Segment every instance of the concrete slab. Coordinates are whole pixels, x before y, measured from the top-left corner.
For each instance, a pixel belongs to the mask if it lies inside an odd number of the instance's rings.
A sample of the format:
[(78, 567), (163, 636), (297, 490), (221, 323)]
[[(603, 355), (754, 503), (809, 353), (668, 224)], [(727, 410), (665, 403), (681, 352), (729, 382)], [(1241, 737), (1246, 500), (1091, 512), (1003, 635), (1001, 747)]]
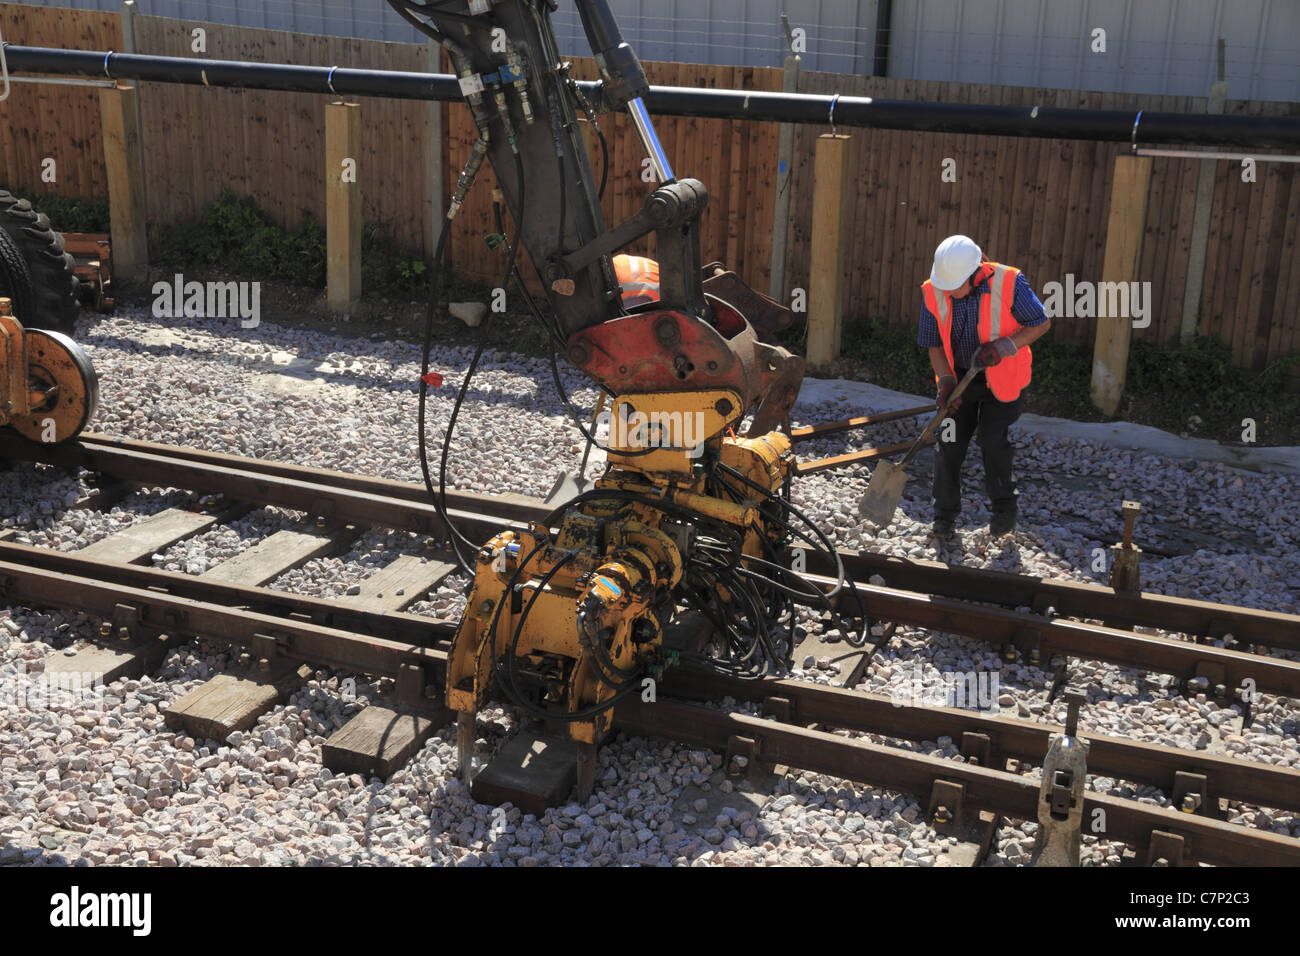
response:
[(156, 552), (209, 529), (218, 523), (220, 516), (178, 508), (168, 508), (109, 536), (93, 543), (77, 552), (78, 556), (106, 562), (133, 563), (144, 561)]
[(811, 656), (817, 659), (827, 658), (839, 668), (832, 680), (834, 686), (849, 688), (856, 686), (862, 679), (876, 646), (874, 641), (861, 647), (854, 647), (846, 641), (822, 642), (819, 635), (809, 632), (796, 647), (793, 657), (795, 667), (801, 667), (806, 657)]
[[(1012, 429), (1100, 446), (1134, 450), (1169, 458), (1219, 462), (1229, 466), (1256, 472), (1300, 474), (1300, 447), (1286, 446), (1250, 448), (1224, 445), (1205, 438), (1184, 438), (1153, 427), (1124, 422), (1088, 423), (1026, 413)], [(845, 402), (866, 411), (883, 412), (907, 409), (925, 401), (926, 397), (899, 392), (862, 382), (806, 378), (794, 410), (795, 419), (812, 424), (818, 417), (817, 405), (830, 401)]]
[(337, 529), (320, 534), (284, 529), (276, 532), (252, 547), (207, 570), (204, 574), (205, 578), (232, 584), (255, 587), (265, 585), (285, 572), (314, 558), (335, 551), (342, 541), (354, 535), (350, 529)]

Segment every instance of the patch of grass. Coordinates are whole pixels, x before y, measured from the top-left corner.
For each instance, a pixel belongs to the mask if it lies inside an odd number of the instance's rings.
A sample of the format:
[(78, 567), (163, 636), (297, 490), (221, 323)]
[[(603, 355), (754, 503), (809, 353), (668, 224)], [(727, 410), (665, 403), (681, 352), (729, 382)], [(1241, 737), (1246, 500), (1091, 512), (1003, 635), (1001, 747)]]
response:
[(362, 290), (383, 290), (389, 293), (425, 293), (428, 287), (430, 267), (421, 257), (413, 255), (397, 243), (380, 224), (365, 223), (362, 232)]
[(1133, 421), (1136, 415), (1160, 427), (1226, 442), (1240, 442), (1245, 418), (1255, 421), (1256, 441), (1262, 444), (1300, 444), (1300, 392), (1295, 388), (1300, 379), (1300, 351), (1282, 356), (1260, 372), (1232, 365), (1231, 347), (1216, 337), (1198, 337), (1184, 345), (1160, 346), (1145, 342), (1134, 343), (1130, 353), (1123, 417)]
[(924, 395), (935, 388), (927, 351), (917, 345), (915, 329), (885, 324), (880, 316), (868, 318), (846, 320), (841, 337), (841, 352), (844, 357), (865, 363), (872, 371), (871, 382), (886, 388)]
[(28, 199), (36, 210), (47, 215), (54, 230), (66, 233), (104, 233), (109, 231), (109, 205), (107, 200), (81, 197), (68, 197), (53, 195), (39, 195), (33, 191), (0, 184), (1, 188), (21, 198)]
[[(150, 246), (152, 255), (161, 264), (199, 269), (212, 269), (256, 280), (287, 283), (323, 291), (326, 275), (326, 240), (324, 226), (307, 217), (292, 231), (279, 226), (252, 197), (242, 197), (227, 189), (203, 210), (198, 219), (186, 223), (151, 227)], [(428, 292), (431, 264), (399, 243), (383, 224), (363, 223), (361, 250), (362, 286), (366, 298), (383, 297), (423, 298)], [(453, 275), (444, 276), (444, 295), (453, 298), (482, 298), (490, 292), (489, 286)]]
[(151, 254), (161, 262), (184, 267), (216, 268), (255, 279), (275, 280), (320, 288), (324, 286), (326, 257), (324, 227), (307, 217), (295, 230), (284, 230), (250, 197), (239, 197), (226, 188), (217, 200), (207, 205), (197, 220), (175, 225), (154, 226), (150, 239)]

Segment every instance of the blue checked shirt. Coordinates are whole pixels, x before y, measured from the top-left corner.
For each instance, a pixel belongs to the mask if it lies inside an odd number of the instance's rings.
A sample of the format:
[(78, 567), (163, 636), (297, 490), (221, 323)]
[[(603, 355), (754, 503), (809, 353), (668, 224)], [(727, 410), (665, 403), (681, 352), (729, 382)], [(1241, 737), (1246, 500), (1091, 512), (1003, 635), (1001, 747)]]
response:
[[(954, 365), (958, 368), (969, 369), (980, 346), (978, 331), (981, 297), (989, 294), (989, 285), (986, 279), (974, 288), (970, 294), (960, 299), (952, 299), (952, 340)], [(1011, 314), (1022, 327), (1036, 326), (1047, 320), (1045, 309), (1022, 272), (1016, 276)], [(918, 345), (924, 347), (943, 347), (936, 316), (922, 302)]]

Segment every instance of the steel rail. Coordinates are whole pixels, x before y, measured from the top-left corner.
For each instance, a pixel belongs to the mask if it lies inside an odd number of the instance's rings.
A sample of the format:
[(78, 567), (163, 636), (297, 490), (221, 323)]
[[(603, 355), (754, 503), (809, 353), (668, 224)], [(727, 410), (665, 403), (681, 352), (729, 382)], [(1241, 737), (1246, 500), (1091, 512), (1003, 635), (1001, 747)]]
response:
[[(1219, 636), (1229, 632), (1240, 641), (1300, 651), (1300, 615), (1206, 602), (1149, 592), (1123, 592), (1101, 585), (950, 565), (933, 561), (842, 550), (838, 554), (857, 581), (880, 573), (891, 586), (949, 597), (1043, 610), (1053, 606), (1060, 615), (1097, 619), (1110, 626), (1153, 626), (1181, 634)], [(86, 433), (78, 441), (51, 447), (0, 433), (0, 457), (29, 458), (71, 467), (113, 464), (91, 459), (90, 449), (137, 452), (353, 490), (369, 494), (425, 503), (428, 495), (422, 484), (367, 476), (196, 449)], [(544, 521), (554, 510), (539, 499), (517, 494), (478, 494), (449, 490), (447, 499), (456, 513), (488, 515), (493, 534), (502, 521), (529, 523)], [(803, 549), (807, 570), (828, 575), (834, 567), (824, 553)]]
[[(741, 679), (693, 667), (668, 670), (663, 683), (666, 694), (698, 700), (716, 700), (726, 696), (742, 700), (762, 701), (773, 698), (786, 700), (798, 720), (916, 740), (948, 736), (958, 741), (964, 733), (985, 734), (989, 739), (990, 766), (1008, 757), (1037, 760), (1045, 753), (1053, 729), (1045, 725), (953, 708), (901, 706), (885, 696), (779, 678)], [(46, 571), (130, 587), (145, 592), (217, 604), (239, 613), (250, 610), (281, 617), (298, 614), (326, 627), (394, 639), (442, 650), (455, 632), (455, 622), (398, 612), (372, 612), (338, 601), (296, 595), (267, 588), (231, 584), (192, 575), (141, 566), (95, 560), (36, 547), (0, 542), (0, 560)], [(1211, 794), (1276, 808), (1300, 810), (1300, 771), (1097, 735), (1089, 757), (1090, 771), (1172, 790), (1177, 771), (1205, 774)], [(167, 612), (167, 606), (160, 605), (149, 617)]]
[[(9, 432), (0, 432), (0, 458), (32, 460), (65, 468), (80, 468), (139, 482), (123, 472), (120, 463), (137, 454), (268, 477), (293, 480), (428, 506), (429, 492), (418, 481), (402, 481), (283, 462), (153, 442), (86, 432), (76, 439), (60, 445), (43, 445)], [(483, 530), (494, 536), (502, 522), (530, 523), (545, 519), (551, 511), (540, 498), (531, 498), (522, 494), (479, 494), (447, 488), (447, 504), (458, 527), (463, 519), (476, 518), (491, 525)], [(150, 479), (145, 483), (157, 486), (160, 482)], [(195, 471), (196, 480), (205, 472)]]
[[(67, 467), (81, 467), (152, 486), (184, 488), (260, 504), (297, 510), (326, 518), (443, 537), (446, 529), (435, 507), (427, 501), (399, 500), (387, 495), (322, 484), (300, 478), (182, 459), (109, 446), (71, 442), (42, 448), (38, 443), (14, 442), (7, 436), (0, 440), (0, 458), (16, 446), (27, 446), (24, 458)], [(460, 528), (485, 540), (510, 523), (480, 513), (462, 511), (449, 508), (449, 518)]]
[[(765, 718), (665, 700), (649, 703), (632, 696), (616, 706), (615, 724), (627, 733), (657, 736), (724, 751), (733, 738), (747, 738), (756, 744), (751, 759), (803, 769), (923, 797), (931, 793), (936, 781), (950, 781), (964, 786), (963, 813), (986, 809), (1018, 819), (1037, 821), (1040, 782), (1004, 771), (914, 753)], [(1198, 861), (1225, 865), (1300, 866), (1300, 840), (1103, 794), (1086, 793), (1083, 811), (1084, 833), (1138, 847), (1147, 847), (1155, 830), (1182, 836), (1189, 856)], [(1105, 820), (1102, 832), (1090, 832), (1092, 820)]]
[(399, 677), (405, 664), (426, 667), (430, 676), (444, 673), (447, 655), (444, 650), (312, 623), (106, 581), (0, 560), (0, 600), (26, 606), (50, 606), (78, 610), (108, 618), (120, 615), (119, 605), (132, 610), (133, 621), (127, 626), (143, 636), (186, 634), (256, 649), (267, 637), (274, 641), (276, 656), (291, 662), (313, 663), (378, 676)]
[[(1300, 698), (1300, 662), (1131, 632), (1060, 618), (1051, 618), (910, 591), (857, 584), (869, 613), (878, 619), (942, 632), (973, 640), (1013, 645), (1025, 652), (1036, 650), (1045, 666), (1052, 655), (1066, 655), (1174, 676), (1182, 680), (1205, 676), (1211, 685), (1223, 684), (1230, 694), (1243, 688)], [(858, 614), (856, 599), (845, 589), (836, 598), (839, 610), (845, 614)], [(837, 583), (828, 576), (805, 574), (803, 580), (828, 591)]]
[[(76, 441), (54, 447), (61, 454), (48, 456), (44, 460), (64, 466), (90, 467), (75, 448), (137, 452), (271, 476), (289, 478), (397, 499), (427, 503), (429, 494), (423, 484), (204, 450), (84, 432)], [(453, 513), (484, 515), (497, 522), (503, 520), (527, 523), (542, 520), (552, 511), (540, 499), (513, 493), (478, 494), (447, 488), (447, 501)], [(28, 451), (39, 451), (41, 446), (10, 436), (0, 436), (0, 456), (24, 457)]]
[[(849, 573), (860, 582), (880, 573), (893, 587), (874, 591), (876, 617), (1019, 646), (1028, 651), (1042, 635), (1057, 634), (1070, 639), (1049, 642), (1053, 651), (1142, 668), (1142, 656), (1132, 661), (1119, 653), (1127, 640), (1142, 654), (1155, 653), (1163, 672), (1195, 678), (1200, 661), (1230, 663), (1232, 672), (1214, 683), (1237, 683), (1248, 674), (1248, 662), (1277, 660), (1228, 650), (1190, 644), (965, 603), (972, 601), (1043, 609), (1052, 605), (1060, 614), (1104, 620), (1108, 626), (1151, 626), (1182, 634), (1231, 633), (1243, 642), (1300, 651), (1300, 616), (1140, 592), (1119, 592), (1103, 586), (885, 556), (864, 552), (840, 552)], [(429, 533), (442, 525), (422, 485), (198, 450), (96, 435), (55, 446), (29, 442), (15, 435), (0, 435), (0, 457), (37, 460), (72, 468), (79, 467), (153, 485), (168, 484), (311, 512), (323, 516)], [(448, 492), (454, 521), (486, 539), (508, 524), (542, 522), (553, 510), (536, 498)], [(831, 571), (826, 555), (804, 550), (808, 572)], [(1281, 662), (1271, 686), (1296, 688), (1289, 662)], [(1082, 638), (1092, 628), (1102, 635), (1098, 647), (1089, 647)], [(843, 605), (846, 612), (857, 613), (854, 605)], [(815, 573), (810, 580), (826, 585)], [(1099, 647), (1110, 656), (1096, 656)]]
[[(1150, 626), (1186, 635), (1220, 637), (1228, 633), (1242, 642), (1300, 651), (1300, 615), (1233, 605), (1226, 605), (1152, 592), (1124, 592), (1102, 585), (951, 565), (922, 559), (897, 557), (866, 551), (840, 551), (842, 559), (856, 579), (866, 580), (877, 573), (893, 586), (960, 599), (1034, 608), (1040, 612), (1053, 607), (1059, 615), (1099, 620), (1112, 627)], [(827, 575), (835, 572), (832, 562), (821, 552), (804, 550), (807, 570)]]
[[(126, 607), (135, 611), (140, 629), (160, 633), (192, 635), (248, 647), (262, 654), (272, 641), (277, 659), (328, 666), (379, 676), (399, 677), (413, 666), (419, 667), (425, 692), (436, 688), (438, 675), (445, 674), (447, 655), (442, 649), (416, 646), (173, 595), (0, 561), (0, 596), (28, 605), (68, 607), (108, 616)], [(940, 779), (964, 785), (964, 810), (989, 809), (1028, 820), (1035, 817), (1039, 785), (1024, 777), (997, 770), (923, 756), (773, 721), (663, 700), (647, 705), (636, 701), (618, 706), (615, 723), (625, 732), (657, 735), (723, 750), (734, 736), (744, 736), (756, 741), (755, 759), (853, 779), (859, 782), (923, 795)], [(1227, 824), (1147, 806), (1129, 800), (1093, 794), (1086, 799), (1085, 814), (1097, 808), (1106, 812), (1105, 837), (1141, 846), (1156, 828), (1185, 837), (1190, 855), (1207, 862), (1261, 865), (1294, 865), (1300, 862), (1300, 842)], [(800, 720), (816, 714), (815, 693), (784, 685), (803, 706)], [(826, 717), (847, 722), (852, 716), (828, 707)], [(1252, 769), (1238, 764), (1232, 769), (1250, 783)], [(871, 727), (878, 734), (895, 728)]]
[[(658, 115), (757, 120), (794, 124), (1103, 141), (1121, 143), (1191, 143), (1244, 146), (1300, 147), (1300, 118), (1281, 116), (1245, 116), (1198, 113), (1163, 113), (1140, 110), (1094, 110), (1036, 106), (1001, 106), (880, 99), (868, 97), (737, 90), (651, 86), (644, 97), (645, 105)], [(74, 50), (4, 44), (11, 71), (78, 75), (146, 81), (340, 95), (378, 96), (405, 99), (459, 101), (462, 96), (454, 75), (295, 65)], [(585, 81), (578, 84), (591, 101), (606, 105), (602, 83)]]
[[(658, 694), (694, 701), (714, 701), (727, 697), (789, 711), (777, 716), (797, 722), (873, 733), (912, 741), (935, 740), (945, 735), (960, 745), (965, 733), (987, 737), (987, 753), (980, 763), (1000, 770), (1009, 758), (1041, 764), (1057, 726), (956, 708), (900, 704), (888, 696), (779, 678), (740, 679), (689, 666), (666, 671)], [(1088, 773), (1153, 786), (1172, 794), (1176, 788), (1176, 773), (1183, 772), (1205, 775), (1209, 801), (1220, 797), (1277, 809), (1300, 810), (1300, 771), (1231, 757), (1084, 732), (1080, 734), (1093, 742), (1087, 758)]]
[[(1053, 729), (1045, 725), (951, 708), (899, 707), (890, 697), (778, 678), (741, 679), (689, 666), (668, 671), (663, 686), (670, 695), (711, 701), (727, 696), (742, 700), (785, 699), (800, 720), (916, 740), (949, 736), (958, 741), (964, 733), (985, 734), (989, 739), (990, 760), (1041, 758)], [(142, 591), (221, 605), (236, 611), (251, 610), (280, 617), (301, 615), (320, 625), (442, 649), (457, 629), (454, 622), (399, 612), (372, 612), (338, 601), (296, 595), (267, 588), (228, 584), (198, 576), (135, 565), (100, 561), (34, 547), (0, 541), (0, 561), (126, 586)], [(1178, 771), (1205, 774), (1211, 794), (1277, 808), (1300, 810), (1300, 775), (1299, 771), (1098, 735), (1089, 757), (1090, 771), (1171, 790)]]
[(77, 552), (62, 552), (0, 540), (0, 560), (32, 568), (219, 605), (236, 611), (247, 610), (283, 618), (293, 617), (323, 626), (430, 647), (441, 647), (455, 634), (455, 623), (406, 612), (369, 610), (343, 600), (335, 601), (262, 587), (228, 583), (202, 575), (194, 575), (140, 565), (111, 562), (78, 556)]

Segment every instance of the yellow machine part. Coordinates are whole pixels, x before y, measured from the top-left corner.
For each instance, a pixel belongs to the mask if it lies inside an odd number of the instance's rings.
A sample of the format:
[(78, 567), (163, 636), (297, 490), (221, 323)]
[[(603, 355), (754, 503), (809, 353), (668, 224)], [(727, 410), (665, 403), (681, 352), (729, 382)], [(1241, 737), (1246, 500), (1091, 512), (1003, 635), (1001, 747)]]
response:
[(17, 415), (26, 415), (30, 402), (28, 393), (23, 326), (10, 314), (9, 299), (0, 299), (0, 425), (6, 425)]
[[(597, 565), (600, 556), (594, 550), (566, 551), (549, 542), (549, 533), (539, 528), (531, 536), (509, 531), (497, 535), (479, 552), (473, 589), (453, 646), (448, 668), (447, 706), (465, 713), (479, 709), (493, 680), (493, 660), (537, 658), (536, 665), (553, 670), (553, 677), (545, 678), (548, 700), (566, 700), (570, 711), (599, 706), (613, 697), (614, 689), (597, 674), (603, 668), (583, 642), (583, 613), (597, 612), (599, 629), (611, 635), (607, 652), (612, 666), (631, 673), (636, 669), (638, 652), (632, 640), (633, 629), (653, 601), (681, 580), (683, 560), (669, 537), (640, 521), (628, 521), (610, 531), (610, 555)], [(594, 742), (605, 722), (598, 716), (572, 724), (573, 739)], [(520, 589), (512, 596), (512, 583)]]
[(92, 418), (98, 404), (98, 380), (89, 359), (76, 343), (60, 333), (25, 328), (11, 313), (8, 299), (0, 299), (0, 425), (8, 425), (30, 440), (53, 444), (69, 440), (81, 432)]
[[(738, 420), (743, 410), (738, 393), (724, 389), (662, 393), (629, 393), (621, 395), (612, 403), (611, 411), (608, 462), (615, 468), (628, 468), (645, 474), (680, 477), (693, 475), (705, 445), (716, 440), (728, 425)], [(620, 449), (638, 454), (619, 454)]]
[[(760, 533), (778, 539), (783, 533), (762, 523), (763, 494), (732, 477), (727, 479), (743, 494), (741, 502), (709, 493), (709, 477), (684, 442), (643, 455), (608, 454), (610, 469), (597, 483), (598, 489), (616, 493), (605, 499), (593, 497), (565, 511), (557, 534), (539, 524), (527, 532), (503, 531), (478, 553), (474, 585), (449, 658), (446, 706), (467, 715), (483, 705), (494, 681), (494, 656), (503, 668), (513, 649), (516, 669), (529, 668), (533, 687), (544, 686), (543, 701), (569, 713), (593, 713), (614, 696), (619, 673), (635, 674), (660, 652), (661, 631), (653, 609), (673, 609), (672, 590), (682, 581), (686, 562), (675, 537), (659, 526), (668, 520), (680, 525), (672, 510), (628, 499), (628, 495), (665, 502), (745, 531), (744, 552), (761, 556)], [(725, 390), (620, 396), (615, 406), (624, 405), (622, 422), (666, 423), (667, 436), (707, 443), (720, 462), (770, 494), (780, 490), (793, 464), (789, 437), (779, 433), (740, 438), (721, 434), (739, 415), (739, 396)], [(593, 744), (606, 726), (606, 712), (567, 723), (571, 738)], [(647, 435), (630, 435), (611, 426), (611, 445), (632, 448)], [(692, 417), (689, 435), (683, 431), (688, 414)]]
[(730, 438), (724, 440), (721, 451), (721, 463), (738, 471), (751, 481), (771, 492), (775, 492), (784, 484), (792, 463), (790, 436), (777, 432), (771, 432), (758, 437)]

